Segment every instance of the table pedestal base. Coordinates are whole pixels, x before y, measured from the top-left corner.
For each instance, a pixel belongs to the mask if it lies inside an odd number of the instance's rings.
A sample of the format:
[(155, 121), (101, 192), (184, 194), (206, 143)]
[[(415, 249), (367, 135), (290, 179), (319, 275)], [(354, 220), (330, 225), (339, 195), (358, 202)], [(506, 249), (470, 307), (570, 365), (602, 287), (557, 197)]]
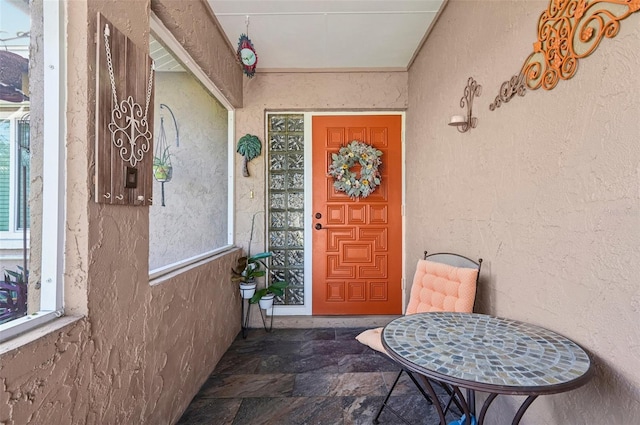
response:
[[(468, 400), (465, 399), (459, 387), (452, 385), (454, 395), (454, 399), (457, 399), (457, 405), (461, 407), (466, 419), (461, 425), (472, 425), (472, 418), (475, 414), (475, 391), (468, 389)], [(530, 395), (523, 402), (516, 413), (511, 423), (513, 425), (518, 425), (520, 421), (529, 407), (539, 395)], [(479, 417), (477, 419), (477, 425), (483, 425), (489, 407), (499, 394), (491, 393), (484, 402), (481, 409)], [(441, 425), (447, 425), (445, 418), (449, 403), (444, 410), (439, 402), (434, 405), (439, 416)], [(425, 376), (424, 380), (427, 390), (432, 398), (436, 400), (435, 392), (431, 383)]]

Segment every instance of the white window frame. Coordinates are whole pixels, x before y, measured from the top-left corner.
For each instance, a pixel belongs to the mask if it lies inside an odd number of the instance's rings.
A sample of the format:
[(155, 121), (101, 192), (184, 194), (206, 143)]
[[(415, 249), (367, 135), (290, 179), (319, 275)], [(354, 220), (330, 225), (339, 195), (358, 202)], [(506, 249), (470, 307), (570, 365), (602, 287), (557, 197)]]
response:
[(233, 248), (234, 244), (234, 201), (235, 197), (234, 174), (235, 165), (234, 161), (235, 118), (235, 108), (196, 63), (184, 48), (156, 15), (152, 12), (150, 16), (150, 29), (155, 38), (165, 44), (171, 52), (218, 101), (228, 112), (228, 142), (227, 146), (228, 152), (228, 212), (227, 244), (213, 250), (149, 271), (150, 285), (155, 285), (163, 282), (177, 272), (186, 271), (197, 265), (209, 260), (218, 255)]
[[(65, 142), (66, 133), (65, 122), (66, 100), (65, 94), (66, 86), (64, 30), (64, 2), (43, 1), (44, 87), (44, 111), (48, 111), (43, 118), (43, 156), (48, 159), (43, 162), (43, 195), (42, 232), (42, 246), (40, 310), (10, 322), (0, 325), (0, 343), (63, 315), (63, 266), (64, 232), (65, 166)], [(57, 115), (51, 111), (58, 111)]]

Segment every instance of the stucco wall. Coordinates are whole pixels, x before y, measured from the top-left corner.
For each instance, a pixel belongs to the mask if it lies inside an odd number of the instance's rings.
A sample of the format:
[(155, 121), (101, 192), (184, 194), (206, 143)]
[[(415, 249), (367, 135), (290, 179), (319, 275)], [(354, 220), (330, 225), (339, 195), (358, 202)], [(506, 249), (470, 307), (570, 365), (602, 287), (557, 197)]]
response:
[(24, 345), (8, 349), (6, 343), (0, 349), (0, 423), (9, 425), (42, 424), (167, 424), (177, 420), (239, 330), (240, 301), (237, 289), (228, 282), (229, 270), (239, 254), (237, 250), (175, 276), (154, 287), (150, 287), (148, 276), (149, 210), (145, 207), (131, 207), (96, 204), (92, 199), (93, 128), (95, 95), (95, 53), (96, 15), (98, 11), (140, 46), (147, 45), (149, 4), (147, 0), (125, 1), (92, 0), (67, 2), (68, 23), (67, 200), (65, 264), (65, 307), (69, 314), (84, 315), (82, 319)]
[(242, 90), (243, 78), (240, 66), (234, 51), (226, 37), (206, 0), (151, 0), (151, 7), (154, 12), (182, 45), (192, 58), (203, 70), (214, 84), (234, 107), (238, 108), (243, 106)]
[[(537, 19), (549, 2), (537, 1), (473, 1), (451, 0), (409, 72), (409, 106), (407, 116), (407, 270), (411, 270), (423, 250), (452, 251), (484, 259), (478, 306), (480, 311), (531, 322), (549, 328), (576, 340), (594, 355), (596, 375), (587, 386), (567, 394), (539, 397), (525, 416), (522, 424), (627, 424), (640, 422), (640, 357), (638, 353), (640, 306), (638, 279), (640, 272), (640, 121), (639, 80), (632, 75), (640, 66), (640, 12), (623, 21), (618, 37), (604, 40), (594, 54), (580, 62), (574, 79), (560, 82), (553, 91), (533, 90), (492, 112), (488, 109), (502, 83), (519, 70), (536, 40)], [(459, 105), (468, 77), (472, 76), (483, 86), (482, 95), (473, 102), (479, 126), (464, 135), (447, 125), (450, 115), (462, 113)], [(497, 424), (499, 415), (515, 413), (514, 399), (498, 400), (489, 412), (490, 422)]]

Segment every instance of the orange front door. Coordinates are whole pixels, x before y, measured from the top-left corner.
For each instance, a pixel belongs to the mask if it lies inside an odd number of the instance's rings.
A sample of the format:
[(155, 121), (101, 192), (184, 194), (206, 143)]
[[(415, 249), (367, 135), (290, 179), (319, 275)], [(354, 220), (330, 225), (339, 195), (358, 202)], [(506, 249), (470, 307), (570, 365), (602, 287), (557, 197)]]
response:
[[(381, 115), (377, 116), (315, 116), (312, 121), (313, 191), (313, 284), (313, 315), (402, 314), (402, 290), (402, 148), (401, 143), (402, 121), (400, 115)], [(365, 198), (352, 199), (343, 192), (338, 192), (333, 186), (334, 180), (327, 173), (333, 154), (352, 140), (362, 141), (382, 151), (381, 183), (372, 194)]]

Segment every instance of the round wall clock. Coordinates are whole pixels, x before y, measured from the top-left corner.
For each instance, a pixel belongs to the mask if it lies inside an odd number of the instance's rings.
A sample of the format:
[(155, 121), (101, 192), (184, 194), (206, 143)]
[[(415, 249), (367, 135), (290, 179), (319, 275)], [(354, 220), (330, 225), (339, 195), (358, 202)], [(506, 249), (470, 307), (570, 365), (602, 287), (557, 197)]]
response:
[(258, 58), (252, 43), (246, 34), (242, 34), (239, 39), (238, 45), (237, 54), (242, 66), (244, 72), (250, 79), (255, 73), (255, 71), (258, 60)]

